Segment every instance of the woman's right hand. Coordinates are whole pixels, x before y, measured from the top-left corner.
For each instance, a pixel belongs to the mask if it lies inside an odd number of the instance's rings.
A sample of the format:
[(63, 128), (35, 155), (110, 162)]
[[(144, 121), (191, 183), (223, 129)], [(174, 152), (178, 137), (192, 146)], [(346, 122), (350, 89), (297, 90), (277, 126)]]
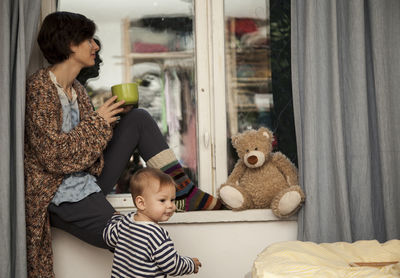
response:
[(101, 106), (95, 111), (105, 120), (110, 124), (118, 120), (119, 117), (115, 116), (125, 110), (121, 106), (126, 102), (122, 100), (116, 103), (115, 102), (118, 96), (114, 96), (109, 99)]

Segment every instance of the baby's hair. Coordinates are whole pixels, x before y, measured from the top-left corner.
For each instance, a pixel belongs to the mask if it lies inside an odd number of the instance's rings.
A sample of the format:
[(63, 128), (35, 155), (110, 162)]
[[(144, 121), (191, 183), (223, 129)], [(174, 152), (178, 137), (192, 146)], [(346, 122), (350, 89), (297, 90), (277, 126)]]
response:
[(138, 196), (143, 194), (144, 188), (149, 187), (154, 180), (158, 181), (160, 186), (159, 189), (165, 186), (174, 186), (176, 185), (172, 177), (158, 169), (147, 167), (141, 169), (134, 173), (130, 180), (130, 190), (133, 201)]

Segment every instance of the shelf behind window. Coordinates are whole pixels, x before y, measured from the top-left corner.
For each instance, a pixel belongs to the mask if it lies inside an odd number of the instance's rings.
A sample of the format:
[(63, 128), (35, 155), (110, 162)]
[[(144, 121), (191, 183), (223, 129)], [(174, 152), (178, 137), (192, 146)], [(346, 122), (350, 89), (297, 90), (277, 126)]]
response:
[(181, 59), (188, 58), (192, 58), (195, 52), (191, 51), (176, 51), (174, 52), (167, 52), (147, 53), (131, 53), (127, 55), (129, 58), (137, 60), (142, 59), (178, 59), (183, 58)]

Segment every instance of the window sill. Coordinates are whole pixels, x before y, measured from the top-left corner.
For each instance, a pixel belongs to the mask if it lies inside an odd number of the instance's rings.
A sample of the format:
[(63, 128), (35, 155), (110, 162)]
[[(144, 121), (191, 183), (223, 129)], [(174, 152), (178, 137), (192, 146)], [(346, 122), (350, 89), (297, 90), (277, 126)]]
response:
[[(236, 211), (227, 210), (209, 211), (202, 211), (180, 212), (175, 213), (165, 224), (177, 224), (184, 223), (188, 224), (193, 223), (213, 223), (236, 222), (258, 222), (281, 221), (296, 221), (298, 216), (293, 216), (287, 219), (280, 219), (275, 216), (270, 209), (250, 209), (252, 210)], [(109, 195), (107, 198), (116, 210), (122, 213), (128, 213), (134, 211), (135, 208), (129, 194), (119, 195)]]

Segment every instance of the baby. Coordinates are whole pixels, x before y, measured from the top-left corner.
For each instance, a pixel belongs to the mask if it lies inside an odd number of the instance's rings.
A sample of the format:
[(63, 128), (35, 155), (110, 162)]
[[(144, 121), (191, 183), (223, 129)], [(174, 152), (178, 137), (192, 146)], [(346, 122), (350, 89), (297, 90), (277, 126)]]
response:
[(147, 167), (136, 172), (130, 180), (130, 190), (137, 212), (124, 215), (116, 213), (111, 219), (104, 230), (103, 235), (104, 239), (108, 246), (115, 249), (114, 254), (111, 277), (167, 277), (167, 274), (173, 276), (184, 275), (193, 273), (197, 273), (201, 264), (197, 258), (191, 258), (179, 255), (175, 249), (167, 231), (162, 227), (158, 225), (158, 222), (167, 221), (173, 214), (175, 210), (175, 184), (172, 178), (168, 175), (157, 169)]

